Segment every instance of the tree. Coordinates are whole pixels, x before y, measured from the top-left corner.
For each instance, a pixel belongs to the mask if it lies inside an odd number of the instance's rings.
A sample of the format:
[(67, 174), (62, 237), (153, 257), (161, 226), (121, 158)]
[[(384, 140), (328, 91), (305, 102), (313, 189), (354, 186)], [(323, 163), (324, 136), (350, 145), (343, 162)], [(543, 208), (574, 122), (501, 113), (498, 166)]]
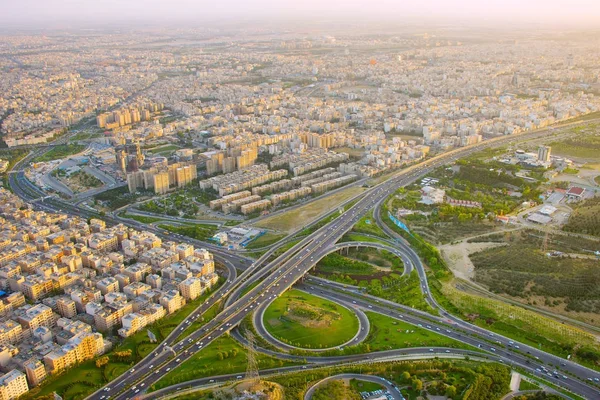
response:
[(449, 386), (447, 386), (445, 393), (446, 396), (450, 398), (452, 398), (456, 396), (457, 394), (457, 390), (455, 386), (451, 385)]
[(423, 386), (423, 382), (419, 379), (416, 378), (412, 380), (412, 386), (414, 390), (418, 391), (422, 390)]
[(101, 368), (106, 365), (107, 365), (109, 361), (109, 357), (108, 356), (104, 356), (99, 358), (95, 361), (95, 364), (97, 368)]
[(403, 381), (408, 382), (411, 377), (410, 373), (408, 371), (404, 371), (401, 376)]

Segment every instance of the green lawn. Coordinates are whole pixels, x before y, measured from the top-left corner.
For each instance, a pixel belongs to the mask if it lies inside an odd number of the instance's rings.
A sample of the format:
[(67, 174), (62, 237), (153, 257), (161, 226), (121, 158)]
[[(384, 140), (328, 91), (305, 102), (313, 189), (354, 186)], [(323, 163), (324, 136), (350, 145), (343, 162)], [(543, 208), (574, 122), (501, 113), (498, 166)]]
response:
[(153, 154), (163, 153), (168, 152), (172, 152), (181, 148), (180, 146), (174, 145), (164, 145), (162, 146), (156, 147), (149, 150), (148, 151)]
[(562, 172), (562, 173), (567, 174), (575, 175), (579, 173), (579, 170), (575, 168), (565, 168)]
[(275, 337), (284, 342), (303, 348), (327, 348), (341, 345), (351, 339), (357, 332), (359, 328), (359, 323), (357, 318), (351, 310), (324, 299), (292, 289), (284, 293), (267, 308), (264, 315), (265, 328)]
[(87, 361), (69, 370), (65, 373), (55, 376), (50, 377), (45, 381), (41, 387), (31, 389), (22, 399), (36, 399), (45, 396), (50, 395), (54, 392), (60, 393), (64, 400), (77, 400), (82, 399), (103, 385), (105, 381), (103, 377), (102, 370), (96, 367), (94, 361)]
[(415, 269), (409, 275), (403, 276), (398, 279), (391, 280), (386, 284), (382, 285), (385, 281), (381, 283), (376, 281), (370, 282), (367, 288), (370, 294), (392, 301), (399, 304), (403, 304), (413, 308), (429, 312), (434, 312), (425, 300), (425, 298), (420, 288), (420, 280)]
[(385, 238), (387, 238), (387, 236), (383, 230), (377, 225), (373, 217), (373, 211), (369, 211), (367, 215), (363, 216), (354, 226), (352, 229), (353, 232), (364, 233)]
[(120, 217), (125, 218), (132, 219), (142, 223), (149, 224), (160, 221), (162, 221), (162, 219), (160, 218), (145, 216), (132, 214), (122, 213), (121, 212)]
[(363, 392), (370, 392), (382, 389), (384, 389), (385, 388), (381, 385), (374, 382), (365, 381), (356, 379), (351, 379), (349, 382), (351, 387), (358, 393)]
[(71, 155), (76, 154), (84, 150), (86, 147), (85, 145), (71, 144), (61, 145), (53, 147), (48, 151), (34, 160), (37, 162), (43, 162), (55, 160), (64, 158)]
[(263, 235), (255, 239), (249, 243), (246, 247), (246, 249), (253, 249), (265, 247), (269, 246), (277, 242), (287, 236), (286, 234), (279, 234), (268, 232)]
[(75, 136), (71, 137), (71, 140), (74, 141), (90, 139), (102, 137), (104, 135), (100, 132), (83, 131), (78, 133)]
[(520, 391), (529, 390), (540, 390), (540, 387), (537, 385), (526, 380), (522, 379), (520, 383), (519, 389)]
[[(270, 262), (272, 261), (281, 255), (301, 241), (303, 239), (296, 239), (298, 240), (293, 240), (277, 248), (271, 255), (266, 262)], [(250, 253), (247, 253), (248, 256), (258, 259), (269, 250), (261, 250), (263, 251), (258, 251)]]
[(444, 347), (461, 348), (470, 347), (452, 339), (441, 335), (425, 328), (421, 328), (374, 312), (366, 312), (371, 325), (371, 329), (365, 343), (369, 345), (371, 351), (380, 351), (399, 348), (426, 347)]
[(385, 241), (355, 233), (347, 233), (338, 241), (340, 242), (338, 243), (355, 241), (368, 242), (378, 243), (387, 245), (390, 243), (385, 242)]
[(377, 273), (375, 266), (367, 262), (351, 259), (353, 258), (346, 257), (337, 253), (331, 253), (326, 256), (317, 263), (316, 268), (316, 272), (330, 274), (336, 273), (341, 274), (347, 274), (359, 276), (366, 276), (368, 277)]
[[(184, 362), (178, 367), (162, 377), (156, 376), (160, 379), (150, 387), (151, 391), (182, 382), (194, 379), (211, 376), (235, 373), (245, 373), (247, 362), (246, 350), (234, 340), (228, 336), (221, 336), (201, 351), (188, 360)], [(256, 357), (259, 369), (266, 369), (293, 365), (292, 363), (270, 357), (259, 353)]]

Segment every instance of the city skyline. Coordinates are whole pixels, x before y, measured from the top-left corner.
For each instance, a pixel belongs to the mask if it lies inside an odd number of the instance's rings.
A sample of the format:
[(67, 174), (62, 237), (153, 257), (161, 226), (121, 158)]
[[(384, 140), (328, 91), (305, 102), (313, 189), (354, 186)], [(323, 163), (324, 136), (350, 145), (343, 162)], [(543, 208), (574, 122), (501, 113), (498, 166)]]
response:
[(206, 2), (25, 0), (2, 7), (0, 30), (0, 400), (116, 400), (207, 399), (404, 400), (434, 395), (444, 399), (493, 400), (558, 400), (535, 391), (549, 386), (584, 399), (600, 398), (600, 275), (600, 49), (599, 5), (591, 2), (441, 1), (406, 2), (341, 0), (283, 3), (272, 0)]
[(167, 25), (178, 23), (193, 25), (201, 22), (217, 26), (229, 24), (236, 21), (273, 24), (298, 21), (323, 22), (331, 21), (349, 23), (376, 21), (384, 23), (403, 22), (415, 23), (415, 17), (424, 22), (485, 25), (530, 24), (534, 26), (567, 26), (583, 28), (594, 28), (600, 15), (600, 3), (592, 0), (578, 0), (571, 2), (533, 0), (527, 2), (495, 0), (483, 3), (471, 0), (455, 0), (451, 1), (433, 0), (414, 2), (383, 0), (372, 2), (361, 0), (344, 1), (338, 0), (321, 1), (311, 0), (293, 4), (271, 0), (254, 0), (250, 1), (228, 0), (219, 2), (180, 0), (165, 2), (153, 0), (148, 1), (134, 0), (125, 2), (117, 0), (105, 0), (101, 2), (88, 2), (84, 5), (75, 0), (27, 0), (18, 2), (4, 1), (0, 21), (9, 29), (81, 28), (87, 25), (91, 27), (110, 26), (124, 26)]

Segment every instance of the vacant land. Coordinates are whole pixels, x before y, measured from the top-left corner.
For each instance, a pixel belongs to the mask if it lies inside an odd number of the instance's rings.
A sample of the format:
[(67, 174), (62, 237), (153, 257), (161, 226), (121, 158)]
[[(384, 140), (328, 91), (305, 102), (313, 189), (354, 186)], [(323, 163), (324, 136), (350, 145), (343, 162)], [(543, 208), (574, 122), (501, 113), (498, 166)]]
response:
[(296, 290), (289, 290), (276, 299), (266, 310), (264, 316), (264, 323), (267, 330), (278, 339), (284, 342), (298, 347), (318, 349), (338, 346), (350, 340), (358, 332), (359, 326), (358, 319), (351, 310), (327, 300)]
[(356, 160), (361, 159), (364, 155), (365, 152), (364, 149), (360, 148), (340, 147), (342, 148), (336, 148), (335, 151), (339, 153), (343, 152), (349, 154), (350, 158)]
[(563, 228), (565, 231), (579, 233), (597, 236), (600, 236), (600, 197), (589, 199), (575, 205), (572, 205), (573, 211), (567, 223)]
[(464, 279), (472, 279), (474, 276), (474, 266), (469, 257), (470, 254), (498, 246), (503, 245), (505, 243), (485, 242), (477, 242), (471, 243), (467, 241), (462, 241), (455, 244), (449, 244), (441, 246), (439, 248), (441, 254), (456, 277)]
[(317, 200), (310, 203), (277, 215), (263, 219), (255, 224), (258, 227), (288, 232), (294, 231), (308, 224), (320, 216), (338, 207), (342, 203), (355, 196), (363, 192), (366, 189), (359, 187), (350, 187), (336, 193)]
[[(541, 296), (544, 305), (565, 312), (600, 312), (600, 278), (597, 273), (598, 262), (591, 252), (600, 247), (600, 240), (596, 243), (582, 239), (556, 235), (546, 242), (546, 251), (540, 251), (544, 239), (535, 231), (513, 231), (504, 236), (507, 246), (490, 248), (471, 254), (470, 258), (475, 268), (475, 281), (484, 284), (490, 291), (511, 296), (536, 306)], [(547, 251), (559, 251), (564, 254), (550, 257)], [(582, 245), (591, 248), (590, 253), (586, 252)]]
[(53, 147), (48, 151), (34, 160), (37, 162), (44, 162), (51, 161), (64, 158), (68, 156), (76, 154), (84, 150), (86, 147), (85, 145), (71, 144), (66, 144)]
[(596, 124), (595, 124), (574, 128), (573, 131), (576, 134), (566, 139), (556, 142), (551, 143), (553, 153), (556, 154), (579, 159), (597, 159), (600, 148), (600, 125)]
[(67, 176), (65, 171), (58, 169), (53, 172), (53, 175), (66, 185), (75, 193), (80, 193), (85, 191), (91, 188), (101, 187), (103, 184), (101, 180), (83, 170), (77, 171), (68, 176)]

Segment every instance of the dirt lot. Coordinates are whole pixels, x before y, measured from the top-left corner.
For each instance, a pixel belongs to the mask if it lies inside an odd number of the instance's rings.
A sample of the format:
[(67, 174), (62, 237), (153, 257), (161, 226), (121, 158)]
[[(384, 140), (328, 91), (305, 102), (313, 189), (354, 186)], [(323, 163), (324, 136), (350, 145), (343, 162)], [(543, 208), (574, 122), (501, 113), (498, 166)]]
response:
[(470, 280), (474, 277), (474, 266), (469, 257), (470, 254), (486, 249), (506, 245), (503, 243), (467, 243), (465, 240), (457, 244), (449, 244), (438, 247), (441, 253), (448, 265), (448, 266), (458, 278)]

